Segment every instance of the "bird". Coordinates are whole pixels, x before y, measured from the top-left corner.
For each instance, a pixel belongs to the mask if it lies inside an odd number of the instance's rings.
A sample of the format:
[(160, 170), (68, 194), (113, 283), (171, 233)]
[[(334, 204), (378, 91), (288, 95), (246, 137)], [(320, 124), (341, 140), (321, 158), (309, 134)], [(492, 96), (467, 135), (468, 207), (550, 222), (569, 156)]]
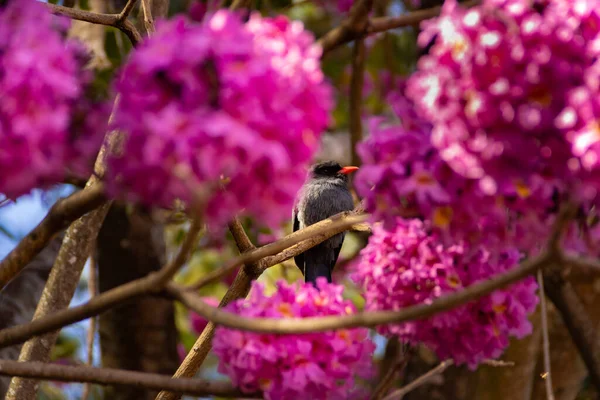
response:
[[(344, 211), (348, 211), (354, 209), (354, 203), (352, 195), (348, 187), (349, 174), (359, 169), (355, 166), (348, 166), (342, 167), (337, 161), (324, 161), (313, 165), (310, 169), (308, 179), (298, 193), (293, 211), (293, 232), (299, 230)], [(337, 261), (346, 233), (339, 233), (316, 246), (294, 257), (295, 263), (304, 275), (305, 282), (315, 285), (318, 277), (325, 277), (330, 284), (332, 280), (332, 271)]]

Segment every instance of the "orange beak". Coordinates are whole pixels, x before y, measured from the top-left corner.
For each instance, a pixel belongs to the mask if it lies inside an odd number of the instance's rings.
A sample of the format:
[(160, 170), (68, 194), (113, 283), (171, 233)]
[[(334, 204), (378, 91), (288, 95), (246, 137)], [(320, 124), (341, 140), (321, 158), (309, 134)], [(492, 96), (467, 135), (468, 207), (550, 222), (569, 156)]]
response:
[(340, 171), (340, 173), (345, 174), (349, 174), (358, 170), (359, 168), (360, 167), (352, 166), (345, 166), (347, 167), (343, 167)]

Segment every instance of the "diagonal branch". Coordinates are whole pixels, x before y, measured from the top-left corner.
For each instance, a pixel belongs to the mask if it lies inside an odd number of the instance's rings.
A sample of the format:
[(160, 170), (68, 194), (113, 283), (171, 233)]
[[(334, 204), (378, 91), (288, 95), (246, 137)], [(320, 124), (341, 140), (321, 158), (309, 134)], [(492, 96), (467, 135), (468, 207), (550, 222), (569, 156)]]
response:
[[(295, 237), (295, 241), (301, 240), (302, 235), (307, 235), (307, 232), (315, 232), (313, 237), (304, 242), (314, 241), (308, 246), (312, 247), (320, 242), (314, 242), (315, 238), (322, 237), (322, 241), (334, 235), (332, 230), (335, 225), (335, 217), (349, 218), (353, 215), (349, 213), (342, 213), (313, 226), (312, 230), (308, 227), (270, 245), (265, 246), (260, 249), (256, 249), (249, 239), (240, 222), (237, 218), (228, 225), (239, 249), (244, 255), (255, 254), (265, 249), (272, 251), (285, 250), (286, 245), (294, 247), (293, 242), (287, 240)], [(243, 267), (239, 271), (234, 281), (219, 304), (221, 308), (235, 300), (246, 297), (250, 289), (251, 283), (268, 267), (263, 256), (245, 262)], [(190, 377), (195, 375), (207, 356), (212, 346), (212, 340), (216, 324), (209, 322), (176, 372), (173, 377)], [(155, 399), (160, 400), (175, 400), (181, 397), (177, 394), (163, 390)], [(207, 277), (197, 284), (198, 287), (210, 281)], [(228, 268), (220, 269), (221, 273), (213, 276), (221, 276)], [(338, 228), (340, 232), (347, 227), (343, 225)], [(324, 233), (319, 233), (319, 229), (324, 230)]]
[[(58, 5), (47, 3), (47, 5), (54, 14), (63, 15), (72, 19), (84, 21), (91, 23), (114, 27), (120, 30), (128, 36), (133, 46), (136, 46), (142, 39), (141, 35), (132, 23), (126, 18), (122, 19), (122, 15), (125, 10), (125, 8), (121, 14), (110, 14), (96, 13), (83, 10), (65, 7)], [(131, 0), (127, 4), (134, 3)]]
[(22, 239), (19, 243), (0, 263), (0, 289), (4, 286), (22, 270), (33, 258), (39, 254), (56, 234), (67, 227), (74, 221), (99, 206), (106, 200), (104, 194), (103, 186), (99, 184), (84, 189), (73, 194), (67, 198), (59, 201), (52, 207), (46, 217), (26, 236)]
[[(352, 23), (353, 19), (349, 19), (336, 28), (334, 28), (321, 37), (318, 41), (323, 50), (323, 56), (329, 52), (342, 45), (352, 41), (372, 34), (402, 27), (418, 25), (421, 21), (435, 17), (440, 14), (441, 8), (440, 6), (412, 12), (394, 17), (379, 17), (368, 19), (362, 24)], [(470, 0), (459, 3), (464, 7), (471, 7), (480, 4), (482, 0)]]
[(569, 282), (563, 279), (559, 268), (555, 267), (550, 270), (545, 272), (543, 276), (545, 292), (559, 312), (588, 370), (591, 381), (595, 387), (597, 392), (600, 393), (600, 346), (595, 339), (595, 328), (590, 319), (579, 297)]
[[(231, 273), (242, 264), (249, 264), (266, 257), (273, 256), (278, 257), (270, 259), (269, 263), (264, 262), (262, 267), (270, 266), (299, 254), (309, 248), (313, 247), (338, 233), (345, 231), (359, 224), (362, 229), (362, 223), (366, 221), (368, 216), (364, 214), (358, 214), (356, 210), (348, 212), (343, 212), (293, 233), (275, 242), (271, 243), (249, 252), (245, 253), (238, 258), (233, 260), (224, 267), (207, 274), (203, 277), (189, 289), (196, 290)], [(288, 253), (282, 261), (274, 262), (280, 258), (278, 253), (284, 252), (289, 248), (299, 243), (305, 241), (309, 246), (305, 248), (297, 247), (293, 254)]]
[[(96, 315), (121, 303), (131, 298), (144, 294), (160, 291), (162, 287), (179, 268), (184, 262), (184, 252), (189, 251), (185, 243), (181, 249), (178, 257), (171, 264), (159, 272), (123, 285), (101, 294), (82, 305), (68, 309), (58, 311), (54, 313), (37, 319), (29, 323), (0, 330), (0, 348), (22, 342), (31, 337), (49, 332)], [(264, 257), (275, 254), (283, 249), (307, 238), (318, 236), (323, 241), (330, 237), (347, 229), (356, 223), (361, 223), (366, 219), (366, 215), (356, 215), (346, 212), (325, 220), (296, 232), (278, 241), (249, 252), (238, 257), (221, 270), (230, 272), (241, 265), (257, 261)], [(212, 276), (212, 279), (218, 279), (222, 275)], [(190, 239), (191, 229), (186, 240)]]
[(290, 334), (317, 332), (356, 327), (372, 327), (392, 323), (398, 323), (427, 318), (435, 314), (454, 308), (481, 297), (520, 280), (540, 269), (552, 265), (552, 260), (544, 254), (534, 259), (526, 260), (518, 266), (510, 270), (485, 281), (472, 285), (461, 291), (440, 298), (429, 304), (419, 304), (396, 311), (361, 312), (351, 315), (302, 318), (248, 318), (208, 305), (195, 293), (182, 286), (172, 282), (167, 285), (168, 292), (194, 311), (206, 319), (220, 325), (236, 329), (263, 333)]
[(542, 271), (538, 269), (537, 278), (539, 289), (539, 293), (541, 310), (542, 335), (543, 339), (544, 374), (547, 400), (553, 400), (555, 399), (553, 391), (551, 367), (549, 334), (547, 309), (546, 300), (546, 296), (544, 288), (544, 283)]
[(21, 362), (6, 360), (0, 360), (0, 375), (67, 382), (84, 382), (105, 385), (131, 385), (156, 390), (167, 389), (185, 394), (199, 396), (213, 396), (233, 398), (246, 397), (260, 397), (256, 395), (243, 394), (229, 383), (191, 378), (174, 379), (169, 376), (158, 374), (106, 368), (95, 368), (87, 366), (68, 366), (38, 362)]
[(350, 98), (349, 103), (350, 113), (350, 124), (349, 128), (350, 132), (352, 154), (351, 157), (351, 165), (359, 166), (360, 160), (357, 151), (357, 145), (362, 139), (363, 134), (362, 129), (362, 114), (363, 90), (366, 56), (366, 47), (363, 39), (359, 37), (354, 43), (352, 58), (352, 65), (350, 89)]
[(126, 21), (128, 17), (131, 13), (137, 1), (138, 0), (128, 0), (126, 4), (120, 13), (118, 14), (117, 19), (119, 23)]
[(155, 28), (154, 21), (152, 14), (152, 8), (150, 2), (150, 0), (142, 0), (142, 8), (145, 28), (147, 32), (151, 35), (155, 32)]
[(452, 360), (446, 360), (441, 363), (437, 366), (432, 369), (405, 386), (393, 392), (384, 398), (384, 400), (401, 400), (406, 394), (427, 383), (434, 377), (438, 375), (443, 373), (446, 369), (454, 364)]
[(140, 279), (135, 280), (103, 293), (91, 299), (83, 305), (59, 311), (34, 320), (28, 324), (24, 324), (9, 328), (0, 331), (0, 348), (12, 344), (19, 343), (31, 337), (54, 331), (69, 324), (94, 316), (129, 299), (140, 295), (159, 291), (172, 277), (188, 259), (197, 240), (201, 225), (199, 220), (195, 219), (178, 254), (174, 260), (159, 271)]

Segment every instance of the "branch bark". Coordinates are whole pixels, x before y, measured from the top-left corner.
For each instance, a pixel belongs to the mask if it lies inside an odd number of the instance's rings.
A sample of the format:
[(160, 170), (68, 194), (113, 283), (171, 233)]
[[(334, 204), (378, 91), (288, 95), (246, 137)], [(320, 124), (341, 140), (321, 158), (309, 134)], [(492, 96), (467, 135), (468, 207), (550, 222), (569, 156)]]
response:
[[(98, 208), (83, 216), (70, 225), (65, 234), (62, 244), (39, 302), (31, 324), (44, 317), (67, 308), (75, 292), (84, 265), (89, 256), (98, 232), (111, 203), (109, 200)], [(48, 361), (59, 332), (53, 329), (46, 331), (47, 335), (33, 338), (24, 344), (19, 357), (19, 361)], [(107, 154), (114, 152), (120, 144), (119, 132), (112, 131), (108, 135), (98, 154), (94, 167), (94, 173), (87, 182), (85, 190), (100, 184), (100, 180), (104, 175), (106, 168), (105, 161)], [(14, 378), (11, 383), (5, 400), (17, 400), (35, 398), (39, 382), (18, 378)], [(119, 102), (117, 97), (114, 107)]]
[[(243, 394), (229, 383), (224, 383), (213, 380), (192, 379), (188, 378), (174, 379), (165, 375), (138, 372), (107, 368), (96, 368), (85, 366), (68, 366), (38, 362), (19, 362), (7, 360), (0, 360), (0, 375), (26, 377), (25, 378), (69, 382), (86, 382), (104, 385), (128, 385), (156, 390), (165, 389), (173, 390), (180, 393), (198, 396), (213, 396), (233, 398), (245, 397), (262, 398), (256, 395)], [(23, 397), (21, 400), (30, 398)]]
[[(90, 323), (87, 334), (86, 342), (87, 360), (86, 364), (91, 367), (93, 366), (94, 356), (94, 345), (97, 327), (97, 318), (94, 317), (90, 319)], [(96, 263), (93, 256), (90, 259), (89, 267), (88, 290), (90, 298), (92, 298), (96, 296), (98, 292)], [(85, 383), (82, 394), (82, 400), (87, 400), (91, 392), (91, 383)]]
[(360, 158), (357, 152), (357, 145), (362, 139), (363, 134), (362, 129), (362, 110), (363, 90), (366, 55), (366, 47), (363, 38), (355, 40), (352, 57), (352, 67), (350, 89), (350, 99), (349, 103), (350, 111), (350, 123), (349, 128), (350, 132), (352, 156), (351, 157), (351, 165), (359, 166), (360, 162)]
[(595, 387), (598, 394), (600, 394), (600, 346), (595, 339), (595, 327), (591, 322), (588, 314), (578, 296), (569, 282), (565, 281), (558, 268), (554, 268), (544, 273), (544, 282), (546, 293), (560, 314), (588, 370), (591, 382)]
[[(350, 18), (339, 26), (331, 30), (321, 37), (318, 41), (323, 50), (323, 57), (329, 52), (342, 45), (357, 39), (362, 38), (372, 34), (402, 27), (410, 26), (419, 24), (422, 21), (440, 15), (441, 7), (433, 7), (428, 9), (416, 11), (394, 17), (379, 17), (368, 19), (361, 23), (357, 23), (357, 18)], [(480, 4), (481, 0), (471, 0), (459, 3), (464, 7), (471, 7)], [(365, 17), (369, 12), (364, 12), (364, 8), (361, 7), (359, 12), (363, 12)]]
[(544, 374), (543, 379), (545, 380), (546, 392), (546, 396), (547, 400), (555, 400), (553, 391), (551, 367), (550, 348), (548, 318), (548, 314), (545, 295), (543, 275), (541, 270), (538, 270), (537, 275), (537, 279), (539, 287), (540, 304), (543, 346), (544, 370)]
[(461, 305), (490, 293), (495, 290), (516, 282), (540, 269), (551, 265), (552, 261), (544, 254), (535, 259), (526, 260), (514, 269), (468, 287), (462, 291), (442, 297), (429, 304), (420, 304), (408, 307), (398, 311), (363, 312), (345, 316), (334, 316), (303, 318), (248, 318), (237, 315), (206, 304), (198, 295), (175, 283), (170, 283), (167, 287), (168, 292), (204, 318), (217, 324), (236, 329), (265, 333), (286, 334), (294, 334), (327, 331), (338, 329), (358, 327), (371, 327), (391, 323), (398, 323), (426, 318), (438, 313)]
[(50, 210), (46, 217), (26, 236), (17, 245), (0, 263), (0, 290), (13, 278), (44, 249), (56, 234), (67, 227), (74, 221), (82, 216), (98, 207), (106, 201), (103, 185), (98, 184), (77, 192), (65, 199), (58, 201)]
[(453, 365), (453, 361), (451, 360), (444, 361), (434, 368), (405, 386), (393, 392), (389, 395), (384, 398), (384, 400), (401, 400), (406, 394), (420, 386), (425, 384), (437, 375), (441, 374), (449, 367)]
[[(68, 307), (79, 281), (80, 275), (91, 250), (92, 246), (101, 224), (108, 210), (108, 203), (85, 215), (73, 223), (66, 232), (64, 240), (43, 292), (34, 316), (34, 321), (37, 319)], [(19, 357), (19, 361), (48, 361), (50, 357), (50, 352), (58, 336), (59, 331), (52, 331), (43, 336), (34, 338), (25, 343)], [(38, 382), (15, 377), (12, 381), (5, 400), (34, 399), (38, 388)]]
[[(188, 377), (194, 376), (197, 372), (206, 358), (212, 347), (212, 339), (214, 335), (215, 323), (209, 322), (174, 375), (175, 378)], [(251, 283), (254, 280), (262, 273), (261, 269), (264, 259), (247, 262), (239, 271), (233, 283), (221, 301), (218, 307), (223, 307), (235, 300), (246, 297), (250, 289)], [(229, 225), (229, 229), (241, 254), (246, 254), (256, 249), (252, 242), (251, 242), (238, 218), (235, 218)], [(155, 398), (162, 400), (172, 400), (177, 399), (181, 396), (172, 392), (163, 391)]]
[[(0, 331), (0, 348), (21, 342), (31, 337), (49, 332), (62, 327), (98, 314), (134, 297), (147, 293), (159, 292), (163, 286), (185, 261), (184, 253), (190, 244), (184, 244), (176, 260), (158, 273), (131, 282), (101, 294), (83, 305), (56, 312), (26, 324), (5, 329)], [(210, 278), (201, 280), (207, 283), (217, 279), (241, 265), (253, 262), (267, 256), (275, 254), (285, 248), (308, 238), (314, 237), (317, 243), (345, 230), (357, 223), (361, 223), (366, 219), (366, 215), (356, 215), (351, 212), (345, 212), (293, 233), (278, 241), (241, 255), (220, 270), (219, 274), (209, 274)], [(189, 232), (187, 240), (191, 240)]]
[[(89, 22), (90, 23), (114, 27), (125, 33), (130, 40), (133, 46), (137, 46), (141, 42), (142, 38), (139, 32), (131, 22), (126, 17), (129, 13), (124, 13), (125, 9), (119, 14), (107, 14), (97, 13), (71, 8), (65, 7), (58, 5), (47, 3), (47, 5), (54, 14), (66, 16), (72, 19)], [(131, 1), (127, 4), (134, 3), (134, 1)]]
[[(0, 329), (20, 324), (27, 323), (31, 321), (53, 264), (59, 251), (62, 241), (62, 235), (52, 240), (49, 245), (28, 264), (19, 275), (0, 291)], [(11, 347), (0, 349), (0, 359), (17, 360), (22, 346), (16, 345)], [(10, 383), (10, 378), (3, 376), (0, 380), (0, 399), (4, 399)]]

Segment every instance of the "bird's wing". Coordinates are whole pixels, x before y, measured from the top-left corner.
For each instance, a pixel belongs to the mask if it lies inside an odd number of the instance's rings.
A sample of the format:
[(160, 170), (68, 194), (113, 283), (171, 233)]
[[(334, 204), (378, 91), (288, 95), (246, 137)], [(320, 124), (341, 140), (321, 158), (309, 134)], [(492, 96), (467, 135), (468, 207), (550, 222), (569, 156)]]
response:
[[(294, 259), (295, 263), (304, 275), (304, 253), (297, 255)], [(295, 207), (293, 211), (293, 231), (295, 232), (300, 229), (300, 223), (298, 217), (298, 211), (296, 207)]]

